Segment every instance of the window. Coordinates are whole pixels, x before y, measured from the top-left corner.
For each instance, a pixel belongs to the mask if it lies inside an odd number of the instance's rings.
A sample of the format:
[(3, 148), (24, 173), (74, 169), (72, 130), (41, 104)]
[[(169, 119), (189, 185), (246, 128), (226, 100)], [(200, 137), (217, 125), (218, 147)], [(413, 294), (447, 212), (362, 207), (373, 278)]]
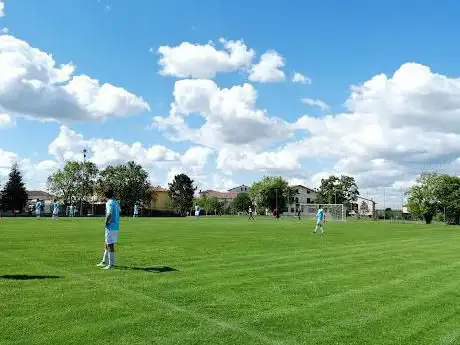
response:
[(299, 193), (299, 189), (296, 189), (296, 193)]
[(311, 203), (311, 199), (309, 198), (307, 198), (307, 203), (310, 204)]
[(307, 190), (307, 194), (310, 194), (310, 190)]
[(295, 201), (298, 205), (299, 201), (299, 200), (296, 196)]
[(291, 207), (291, 211), (289, 212), (294, 213), (294, 209), (295, 208)]

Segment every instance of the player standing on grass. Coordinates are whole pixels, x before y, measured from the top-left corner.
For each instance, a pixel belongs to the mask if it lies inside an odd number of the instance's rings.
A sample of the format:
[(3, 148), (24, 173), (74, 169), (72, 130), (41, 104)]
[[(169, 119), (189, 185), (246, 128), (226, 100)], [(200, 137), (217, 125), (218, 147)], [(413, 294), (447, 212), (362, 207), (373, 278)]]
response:
[(137, 203), (135, 203), (134, 207), (134, 211), (133, 218), (134, 218), (138, 217), (139, 211), (139, 207)]
[(251, 205), (248, 210), (249, 218), (248, 220), (252, 220), (251, 219), (255, 220), (254, 216), (253, 215), (253, 211)]
[[(105, 249), (103, 257), (101, 262), (96, 266), (101, 267), (107, 270), (114, 267), (115, 259), (115, 244), (117, 240), (119, 229), (119, 211), (120, 211), (118, 202), (114, 198), (114, 191), (110, 188), (105, 191), (105, 196), (107, 199), (106, 205), (105, 228)], [(108, 258), (108, 266), (106, 264)]]
[(53, 208), (52, 218), (55, 219), (57, 219), (59, 214), (59, 204), (57, 200), (58, 199), (54, 199)]
[(200, 215), (200, 207), (199, 205), (195, 205), (195, 215), (196, 219), (198, 219)]
[(324, 211), (323, 210), (321, 206), (320, 206), (316, 215), (316, 226), (313, 232), (314, 233), (316, 233), (318, 228), (319, 227), (321, 231), (321, 234), (324, 234), (323, 228), (323, 224), (325, 217)]
[(41, 207), (42, 205), (39, 199), (37, 198), (35, 206), (36, 216), (38, 218), (40, 218), (41, 214)]

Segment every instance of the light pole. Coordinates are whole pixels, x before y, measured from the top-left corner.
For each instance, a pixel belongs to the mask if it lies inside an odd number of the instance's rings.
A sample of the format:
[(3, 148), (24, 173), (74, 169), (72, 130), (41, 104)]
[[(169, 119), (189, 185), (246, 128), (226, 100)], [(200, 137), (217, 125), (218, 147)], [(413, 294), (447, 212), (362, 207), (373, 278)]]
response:
[(80, 202), (80, 216), (83, 216), (83, 209), (82, 205), (83, 197), (83, 193), (85, 189), (87, 181), (86, 166), (86, 162), (87, 150), (85, 149), (84, 148), (82, 152), (83, 154), (83, 170), (84, 180), (81, 197)]

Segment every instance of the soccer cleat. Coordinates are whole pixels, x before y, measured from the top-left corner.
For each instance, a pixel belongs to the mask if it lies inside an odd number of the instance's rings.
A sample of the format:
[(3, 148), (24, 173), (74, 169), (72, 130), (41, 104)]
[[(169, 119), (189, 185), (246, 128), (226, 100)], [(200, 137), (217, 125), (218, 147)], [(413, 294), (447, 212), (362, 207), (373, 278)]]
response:
[(113, 266), (109, 265), (106, 266), (102, 268), (105, 270), (108, 270), (113, 268)]
[(103, 262), (101, 262), (95, 266), (99, 267), (104, 267), (107, 265)]

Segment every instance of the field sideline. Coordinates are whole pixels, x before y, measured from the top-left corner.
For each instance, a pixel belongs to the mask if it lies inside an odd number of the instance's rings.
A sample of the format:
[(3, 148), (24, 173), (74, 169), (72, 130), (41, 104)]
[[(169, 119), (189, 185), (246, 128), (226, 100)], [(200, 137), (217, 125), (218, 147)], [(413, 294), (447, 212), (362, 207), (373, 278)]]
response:
[(41, 344), (115, 344), (119, 345), (156, 344), (236, 345), (353, 344), (460, 344), (460, 228), (436, 225), (359, 222), (328, 222), (325, 237), (311, 233), (315, 223), (309, 220), (282, 219), (278, 220), (259, 218), (254, 222), (244, 218), (209, 217), (198, 220), (191, 218), (122, 218), (115, 264), (123, 267), (106, 272), (95, 266), (102, 258), (103, 219), (7, 219), (0, 220), (0, 344), (30, 345)]

